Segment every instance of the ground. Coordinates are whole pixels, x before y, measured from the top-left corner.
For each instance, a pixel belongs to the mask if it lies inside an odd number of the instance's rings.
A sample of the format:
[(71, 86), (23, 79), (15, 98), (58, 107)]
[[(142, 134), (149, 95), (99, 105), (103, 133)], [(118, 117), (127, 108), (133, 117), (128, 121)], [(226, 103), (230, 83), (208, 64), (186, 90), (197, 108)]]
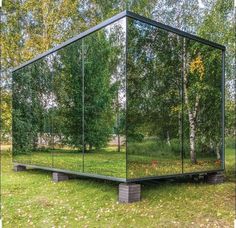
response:
[(224, 184), (212, 185), (201, 182), (193, 182), (189, 180), (169, 181), (163, 181), (155, 183), (142, 183), (142, 201), (137, 203), (129, 204), (121, 204), (117, 203), (117, 195), (118, 183), (106, 181), (82, 178), (58, 183), (51, 182), (51, 173), (38, 170), (30, 170), (26, 172), (13, 173), (10, 152), (5, 148), (2, 154), (2, 214), (4, 227), (69, 227), (136, 227), (232, 227), (234, 218), (234, 204), (235, 200), (234, 189), (234, 149), (226, 149), (226, 180)]

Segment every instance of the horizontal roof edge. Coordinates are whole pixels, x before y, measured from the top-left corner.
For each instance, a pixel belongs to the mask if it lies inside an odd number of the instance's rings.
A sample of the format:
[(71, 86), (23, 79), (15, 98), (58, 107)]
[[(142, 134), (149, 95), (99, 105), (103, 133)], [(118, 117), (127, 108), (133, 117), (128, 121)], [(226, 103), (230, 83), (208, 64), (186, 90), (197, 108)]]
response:
[(226, 50), (225, 46), (219, 44), (202, 38), (183, 31), (167, 25), (161, 23), (147, 18), (139, 15), (130, 11), (125, 10), (118, 14), (117, 14), (110, 18), (87, 30), (73, 37), (53, 48), (49, 49), (49, 50), (38, 55), (32, 59), (14, 68), (13, 68), (12, 72), (13, 72), (22, 68), (54, 52), (59, 50), (64, 47), (88, 35), (120, 19), (121, 19), (126, 16), (140, 21), (149, 24), (166, 30), (177, 34), (197, 41), (214, 47), (222, 50)]
[(124, 12), (119, 13), (108, 19), (89, 29), (73, 37), (62, 43), (58, 45), (53, 48), (49, 49), (49, 50), (38, 55), (32, 59), (28, 61), (27, 61), (20, 65), (14, 68), (13, 68), (12, 72), (13, 72), (20, 69), (21, 68), (34, 62), (54, 52), (59, 50), (64, 47), (86, 36), (114, 22), (120, 19), (121, 19), (127, 15), (127, 11), (122, 11)]
[(211, 46), (222, 50), (224, 51), (226, 48), (225, 46), (211, 41), (200, 37), (183, 31), (170, 26), (164, 24), (156, 21), (139, 15), (130, 11), (126, 11), (126, 16), (127, 16), (145, 23), (158, 27), (171, 32), (178, 34), (178, 35), (186, 37)]

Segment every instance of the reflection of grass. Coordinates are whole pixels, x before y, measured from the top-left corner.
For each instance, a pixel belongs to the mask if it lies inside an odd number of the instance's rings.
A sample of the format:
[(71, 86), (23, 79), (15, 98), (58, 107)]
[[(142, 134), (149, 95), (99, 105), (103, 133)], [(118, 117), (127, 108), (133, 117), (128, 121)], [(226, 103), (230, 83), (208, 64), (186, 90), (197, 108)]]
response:
[[(182, 173), (182, 160), (177, 157), (167, 158), (149, 157), (134, 155), (128, 157), (128, 178), (134, 178), (150, 176), (154, 176), (171, 175), (178, 174)], [(219, 164), (216, 164), (214, 159), (211, 158), (213, 157), (211, 157), (207, 158), (199, 159), (197, 164), (192, 164), (189, 159), (185, 159), (184, 162), (184, 172), (189, 173), (194, 172), (205, 171), (216, 170), (221, 168)], [(153, 162), (157, 162), (154, 165)]]
[[(66, 150), (61, 150), (55, 149), (57, 150), (45, 151), (47, 152), (40, 151), (36, 151), (31, 153), (31, 155), (23, 156), (25, 155), (19, 155), (14, 158), (18, 162), (42, 166), (57, 168), (61, 169), (74, 171), (81, 172), (83, 171), (83, 155), (80, 151)], [(107, 176), (120, 177), (125, 178), (126, 173), (125, 160), (125, 155), (124, 151), (119, 152), (112, 150), (112, 147), (108, 147), (105, 151), (105, 149), (99, 151), (87, 152), (84, 155), (84, 172), (87, 173), (98, 174)]]
[[(127, 166), (128, 174), (128, 178), (136, 178), (148, 176), (161, 176), (165, 175), (178, 174), (182, 172), (182, 160), (177, 156), (172, 156), (172, 159), (169, 154), (167, 157), (162, 156), (160, 157), (152, 156), (128, 155), (128, 161)], [(126, 172), (126, 161), (125, 163), (126, 156), (124, 152), (120, 152), (112, 151), (111, 148), (98, 151), (84, 153), (84, 172), (87, 173), (98, 174), (107, 176), (120, 177), (125, 178)], [(53, 150), (52, 152), (33, 152), (31, 156), (24, 156), (20, 155), (15, 158), (18, 161), (24, 163), (56, 168), (81, 172), (83, 172), (83, 155), (81, 152), (57, 150)], [(203, 158), (194, 165), (187, 159), (184, 160), (184, 172), (206, 171), (209, 170), (220, 169), (219, 165), (216, 164), (212, 158)]]
[[(178, 141), (173, 140), (170, 145), (164, 142), (153, 140), (148, 139), (141, 142), (134, 142), (128, 143), (128, 178), (134, 178), (150, 176), (157, 176), (177, 174), (182, 173), (182, 160), (180, 154), (180, 149), (178, 145)], [(183, 166), (184, 172), (189, 173), (194, 172), (205, 171), (216, 170), (221, 168), (219, 164), (215, 163), (216, 155), (214, 154), (211, 155), (207, 154), (197, 153), (198, 164), (192, 164), (189, 158), (184, 159)], [(156, 164), (153, 164), (154, 160)]]
[(101, 150), (103, 151), (90, 153), (85, 153), (84, 158), (84, 172), (89, 173), (100, 174), (108, 176), (121, 177), (125, 178), (126, 174), (126, 156), (124, 152), (118, 152), (109, 150), (108, 152), (105, 150)]
[(147, 139), (149, 140), (144, 140), (141, 142), (128, 142), (127, 146), (128, 154), (131, 155), (140, 155), (153, 157), (154, 156), (163, 157), (167, 158), (168, 157), (173, 158), (173, 154), (174, 156), (176, 153), (177, 157), (180, 153), (180, 151), (172, 150), (173, 146), (175, 148), (177, 147), (173, 145), (169, 146), (167, 143), (160, 141), (158, 141), (154, 139)]
[(184, 172), (188, 172), (188, 173), (200, 171), (218, 170), (222, 169), (221, 164), (217, 163), (215, 159), (212, 157), (208, 157), (210, 158), (199, 158), (197, 162), (197, 164), (192, 164), (189, 159), (184, 159)]
[[(117, 147), (108, 146), (108, 147), (95, 151), (84, 153), (84, 165), (83, 162), (83, 153), (79, 150), (69, 148), (49, 150), (49, 149), (32, 152), (30, 156), (18, 155), (16, 159), (20, 162), (30, 163), (35, 165), (58, 168), (62, 169), (108, 176), (126, 178), (126, 156), (124, 148), (123, 146), (121, 152), (117, 152)], [(170, 146), (164, 142), (158, 141), (151, 139), (140, 142), (132, 142), (128, 143), (127, 168), (127, 178), (137, 178), (149, 176), (158, 176), (180, 174), (182, 171), (182, 161), (176, 145), (175, 144), (179, 142), (173, 141)], [(212, 155), (199, 153), (197, 154), (198, 164), (192, 164), (189, 158), (185, 158), (183, 162), (183, 168), (184, 172), (189, 173), (203, 171), (207, 171), (221, 169), (220, 164), (215, 162), (216, 159), (214, 154)]]
[[(156, 164), (152, 164), (152, 162), (149, 163), (145, 162), (137, 162), (129, 161), (128, 164), (128, 178), (135, 178), (153, 176), (159, 176), (175, 174), (177, 173), (178, 174), (182, 172), (182, 162), (179, 160), (170, 160), (172, 161), (165, 159), (167, 160), (158, 160), (157, 166)], [(153, 161), (155, 159), (154, 157)]]
[(232, 227), (234, 216), (234, 161), (234, 149), (226, 150), (226, 182), (219, 185), (211, 185), (203, 183), (182, 182), (159, 182), (155, 185), (146, 183), (142, 184), (142, 202), (131, 204), (117, 204), (117, 183), (92, 179), (79, 179), (62, 182), (56, 184), (51, 181), (51, 172), (47, 172), (36, 170), (29, 170), (25, 172), (16, 173), (12, 171), (12, 165), (10, 153), (2, 152), (2, 180), (1, 184), (2, 192), (2, 209), (3, 227), (94, 227), (203, 227)]

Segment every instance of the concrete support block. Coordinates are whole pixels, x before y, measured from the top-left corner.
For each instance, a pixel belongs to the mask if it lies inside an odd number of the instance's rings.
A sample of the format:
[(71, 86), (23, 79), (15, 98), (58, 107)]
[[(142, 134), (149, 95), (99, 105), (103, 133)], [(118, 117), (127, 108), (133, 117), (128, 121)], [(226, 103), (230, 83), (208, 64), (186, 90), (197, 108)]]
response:
[(122, 203), (129, 203), (136, 202), (140, 201), (141, 197), (141, 186), (140, 184), (128, 183), (122, 183), (120, 184), (119, 185), (119, 202)]
[(212, 184), (216, 184), (225, 182), (224, 181), (224, 175), (221, 171), (220, 173), (208, 173), (206, 176), (206, 182)]
[(69, 179), (69, 175), (68, 175), (64, 173), (57, 172), (53, 172), (52, 175), (52, 181), (56, 182), (68, 180)]
[(18, 165), (14, 165), (14, 168), (13, 169), (15, 172), (26, 171), (26, 166)]

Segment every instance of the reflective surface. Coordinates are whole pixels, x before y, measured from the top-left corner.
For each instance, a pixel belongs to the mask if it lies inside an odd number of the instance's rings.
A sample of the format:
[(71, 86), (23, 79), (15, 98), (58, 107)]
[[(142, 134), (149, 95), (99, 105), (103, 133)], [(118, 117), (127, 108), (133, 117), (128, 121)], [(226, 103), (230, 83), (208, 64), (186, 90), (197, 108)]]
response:
[(85, 55), (84, 68), (84, 155), (84, 172), (109, 176), (126, 177), (126, 158), (124, 145), (125, 145), (124, 131), (125, 127), (124, 121), (125, 113), (125, 36), (125, 18), (119, 21), (86, 37), (83, 43), (83, 51)]
[(127, 167), (128, 169), (127, 178), (135, 178), (149, 176), (158, 176), (182, 173), (181, 146), (181, 136), (182, 124), (181, 126), (182, 98), (181, 70), (182, 64), (181, 58), (182, 50), (182, 38), (176, 35), (141, 22), (136, 21), (132, 19), (128, 19), (128, 38), (127, 93), (128, 100), (127, 113)]
[(47, 63), (47, 57), (32, 64), (31, 70), (31, 74), (32, 78), (31, 86), (32, 108), (31, 110), (32, 114), (32, 132), (34, 136), (33, 141), (33, 148), (31, 152), (31, 164), (44, 166), (48, 167), (52, 167), (52, 159), (51, 150), (53, 149), (52, 124), (52, 115), (51, 111), (52, 111), (51, 105), (52, 101), (52, 75), (50, 71), (49, 65)]
[(184, 172), (189, 172), (213, 170), (222, 169), (222, 125), (222, 94), (221, 89), (222, 85), (221, 81), (222, 71), (222, 52), (209, 46), (201, 44), (191, 40), (185, 39), (183, 48), (184, 60), (184, 82), (183, 84), (185, 97), (184, 108), (184, 166), (183, 168)]
[(68, 45), (14, 72), (13, 78), (13, 160), (16, 162), (85, 173), (128, 179), (136, 178), (153, 177), (203, 171), (218, 170), (222, 168), (223, 151), (222, 142), (222, 51), (217, 49), (156, 27), (130, 18), (123, 18)]
[(13, 140), (12, 138), (13, 148), (13, 159), (18, 162), (30, 164), (31, 162), (31, 152), (33, 148), (32, 122), (32, 111), (31, 84), (32, 79), (31, 74), (31, 65), (26, 68), (22, 68), (13, 74), (13, 98), (12, 105), (13, 109), (12, 114), (12, 122), (13, 120), (12, 132)]
[[(125, 178), (126, 174), (125, 129), (125, 104), (126, 100), (125, 87), (125, 47), (126, 19), (124, 18), (39, 60), (14, 73), (15, 89), (13, 119), (14, 117), (14, 161), (41, 166), (108, 176)], [(24, 125), (19, 129), (22, 121)]]
[(53, 167), (58, 168), (82, 172), (83, 168), (83, 164), (82, 159), (83, 159), (82, 148), (82, 136), (83, 134), (82, 123), (82, 62), (81, 55), (82, 41), (80, 40), (60, 50), (51, 57), (51, 62), (53, 70), (53, 93), (54, 97), (53, 102), (53, 127), (54, 139), (53, 162)]

